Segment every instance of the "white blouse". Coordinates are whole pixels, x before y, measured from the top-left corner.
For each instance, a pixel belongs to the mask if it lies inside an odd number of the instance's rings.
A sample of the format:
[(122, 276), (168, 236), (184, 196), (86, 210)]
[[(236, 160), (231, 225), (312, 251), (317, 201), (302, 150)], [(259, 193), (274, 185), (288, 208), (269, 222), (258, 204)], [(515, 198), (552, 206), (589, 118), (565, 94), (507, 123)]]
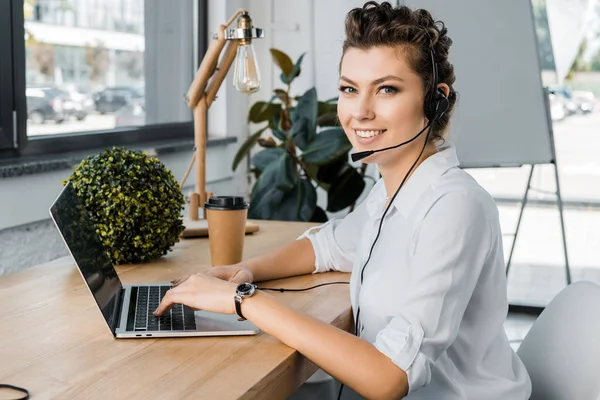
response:
[(352, 272), (350, 283), (351, 301), (356, 319), (357, 304), (360, 306), (359, 329), (361, 338), (368, 341), (407, 373), (409, 385), (408, 399), (436, 399), (511, 400), (528, 399), (531, 393), (531, 382), (524, 365), (512, 349), (503, 328), (508, 309), (507, 293), (502, 238), (497, 207), (492, 197), (467, 173), (460, 168), (454, 147), (448, 146), (425, 160), (405, 183), (385, 218), (380, 236), (364, 273), (364, 281), (360, 286), (360, 274), (374, 240), (385, 204), (386, 193), (383, 181), (379, 180), (365, 200), (351, 213), (342, 219), (333, 219), (318, 227), (307, 230), (300, 238), (307, 237), (312, 243), (316, 256), (315, 272), (337, 271)]

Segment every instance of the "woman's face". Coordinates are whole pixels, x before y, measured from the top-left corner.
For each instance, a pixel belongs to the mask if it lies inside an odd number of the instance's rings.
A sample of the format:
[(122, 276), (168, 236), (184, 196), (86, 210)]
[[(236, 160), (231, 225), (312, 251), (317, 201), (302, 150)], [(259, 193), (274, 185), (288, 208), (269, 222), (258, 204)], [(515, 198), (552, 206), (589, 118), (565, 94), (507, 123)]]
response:
[[(413, 138), (425, 127), (427, 122), (423, 112), (424, 97), (421, 79), (409, 66), (403, 48), (397, 47), (375, 47), (365, 50), (354, 48), (347, 49), (342, 60), (340, 70), (340, 93), (338, 103), (338, 117), (347, 136), (356, 151), (360, 151), (383, 148), (395, 145)], [(399, 148), (374, 154), (364, 159), (363, 162), (383, 164), (396, 160), (408, 151), (414, 151), (413, 147), (421, 148), (425, 135), (417, 140)]]

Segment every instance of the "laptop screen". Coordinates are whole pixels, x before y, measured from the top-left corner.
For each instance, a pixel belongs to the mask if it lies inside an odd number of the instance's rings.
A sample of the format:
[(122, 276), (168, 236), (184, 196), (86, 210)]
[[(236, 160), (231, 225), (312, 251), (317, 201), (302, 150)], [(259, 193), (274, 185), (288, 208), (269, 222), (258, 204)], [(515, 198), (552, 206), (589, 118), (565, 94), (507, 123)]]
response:
[(65, 187), (50, 209), (51, 215), (78, 267), (97, 304), (113, 333), (118, 322), (119, 295), (123, 286), (96, 232), (96, 228), (84, 207), (70, 181)]

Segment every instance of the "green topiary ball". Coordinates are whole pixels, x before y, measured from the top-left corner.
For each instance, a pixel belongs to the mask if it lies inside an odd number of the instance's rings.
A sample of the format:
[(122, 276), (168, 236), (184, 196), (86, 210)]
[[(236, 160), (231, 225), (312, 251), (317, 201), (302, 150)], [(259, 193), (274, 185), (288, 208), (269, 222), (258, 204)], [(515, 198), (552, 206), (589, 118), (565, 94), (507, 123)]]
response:
[(97, 227), (97, 231), (115, 265), (126, 263), (139, 263), (156, 259), (167, 253), (178, 240), (184, 228), (181, 213), (183, 209), (184, 197), (173, 175), (158, 159), (148, 157), (143, 152), (114, 148), (85, 159), (78, 165), (69, 179)]

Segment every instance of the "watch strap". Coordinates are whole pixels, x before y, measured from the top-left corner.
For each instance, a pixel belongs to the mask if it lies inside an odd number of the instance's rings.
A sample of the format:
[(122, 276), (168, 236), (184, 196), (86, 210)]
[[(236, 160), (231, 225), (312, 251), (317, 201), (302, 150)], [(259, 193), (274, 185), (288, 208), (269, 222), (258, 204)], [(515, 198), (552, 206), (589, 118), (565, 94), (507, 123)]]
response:
[(238, 321), (245, 321), (246, 319), (242, 313), (241, 309), (242, 297), (237, 295), (234, 298), (235, 302), (235, 306), (236, 312), (238, 315), (239, 316)]

